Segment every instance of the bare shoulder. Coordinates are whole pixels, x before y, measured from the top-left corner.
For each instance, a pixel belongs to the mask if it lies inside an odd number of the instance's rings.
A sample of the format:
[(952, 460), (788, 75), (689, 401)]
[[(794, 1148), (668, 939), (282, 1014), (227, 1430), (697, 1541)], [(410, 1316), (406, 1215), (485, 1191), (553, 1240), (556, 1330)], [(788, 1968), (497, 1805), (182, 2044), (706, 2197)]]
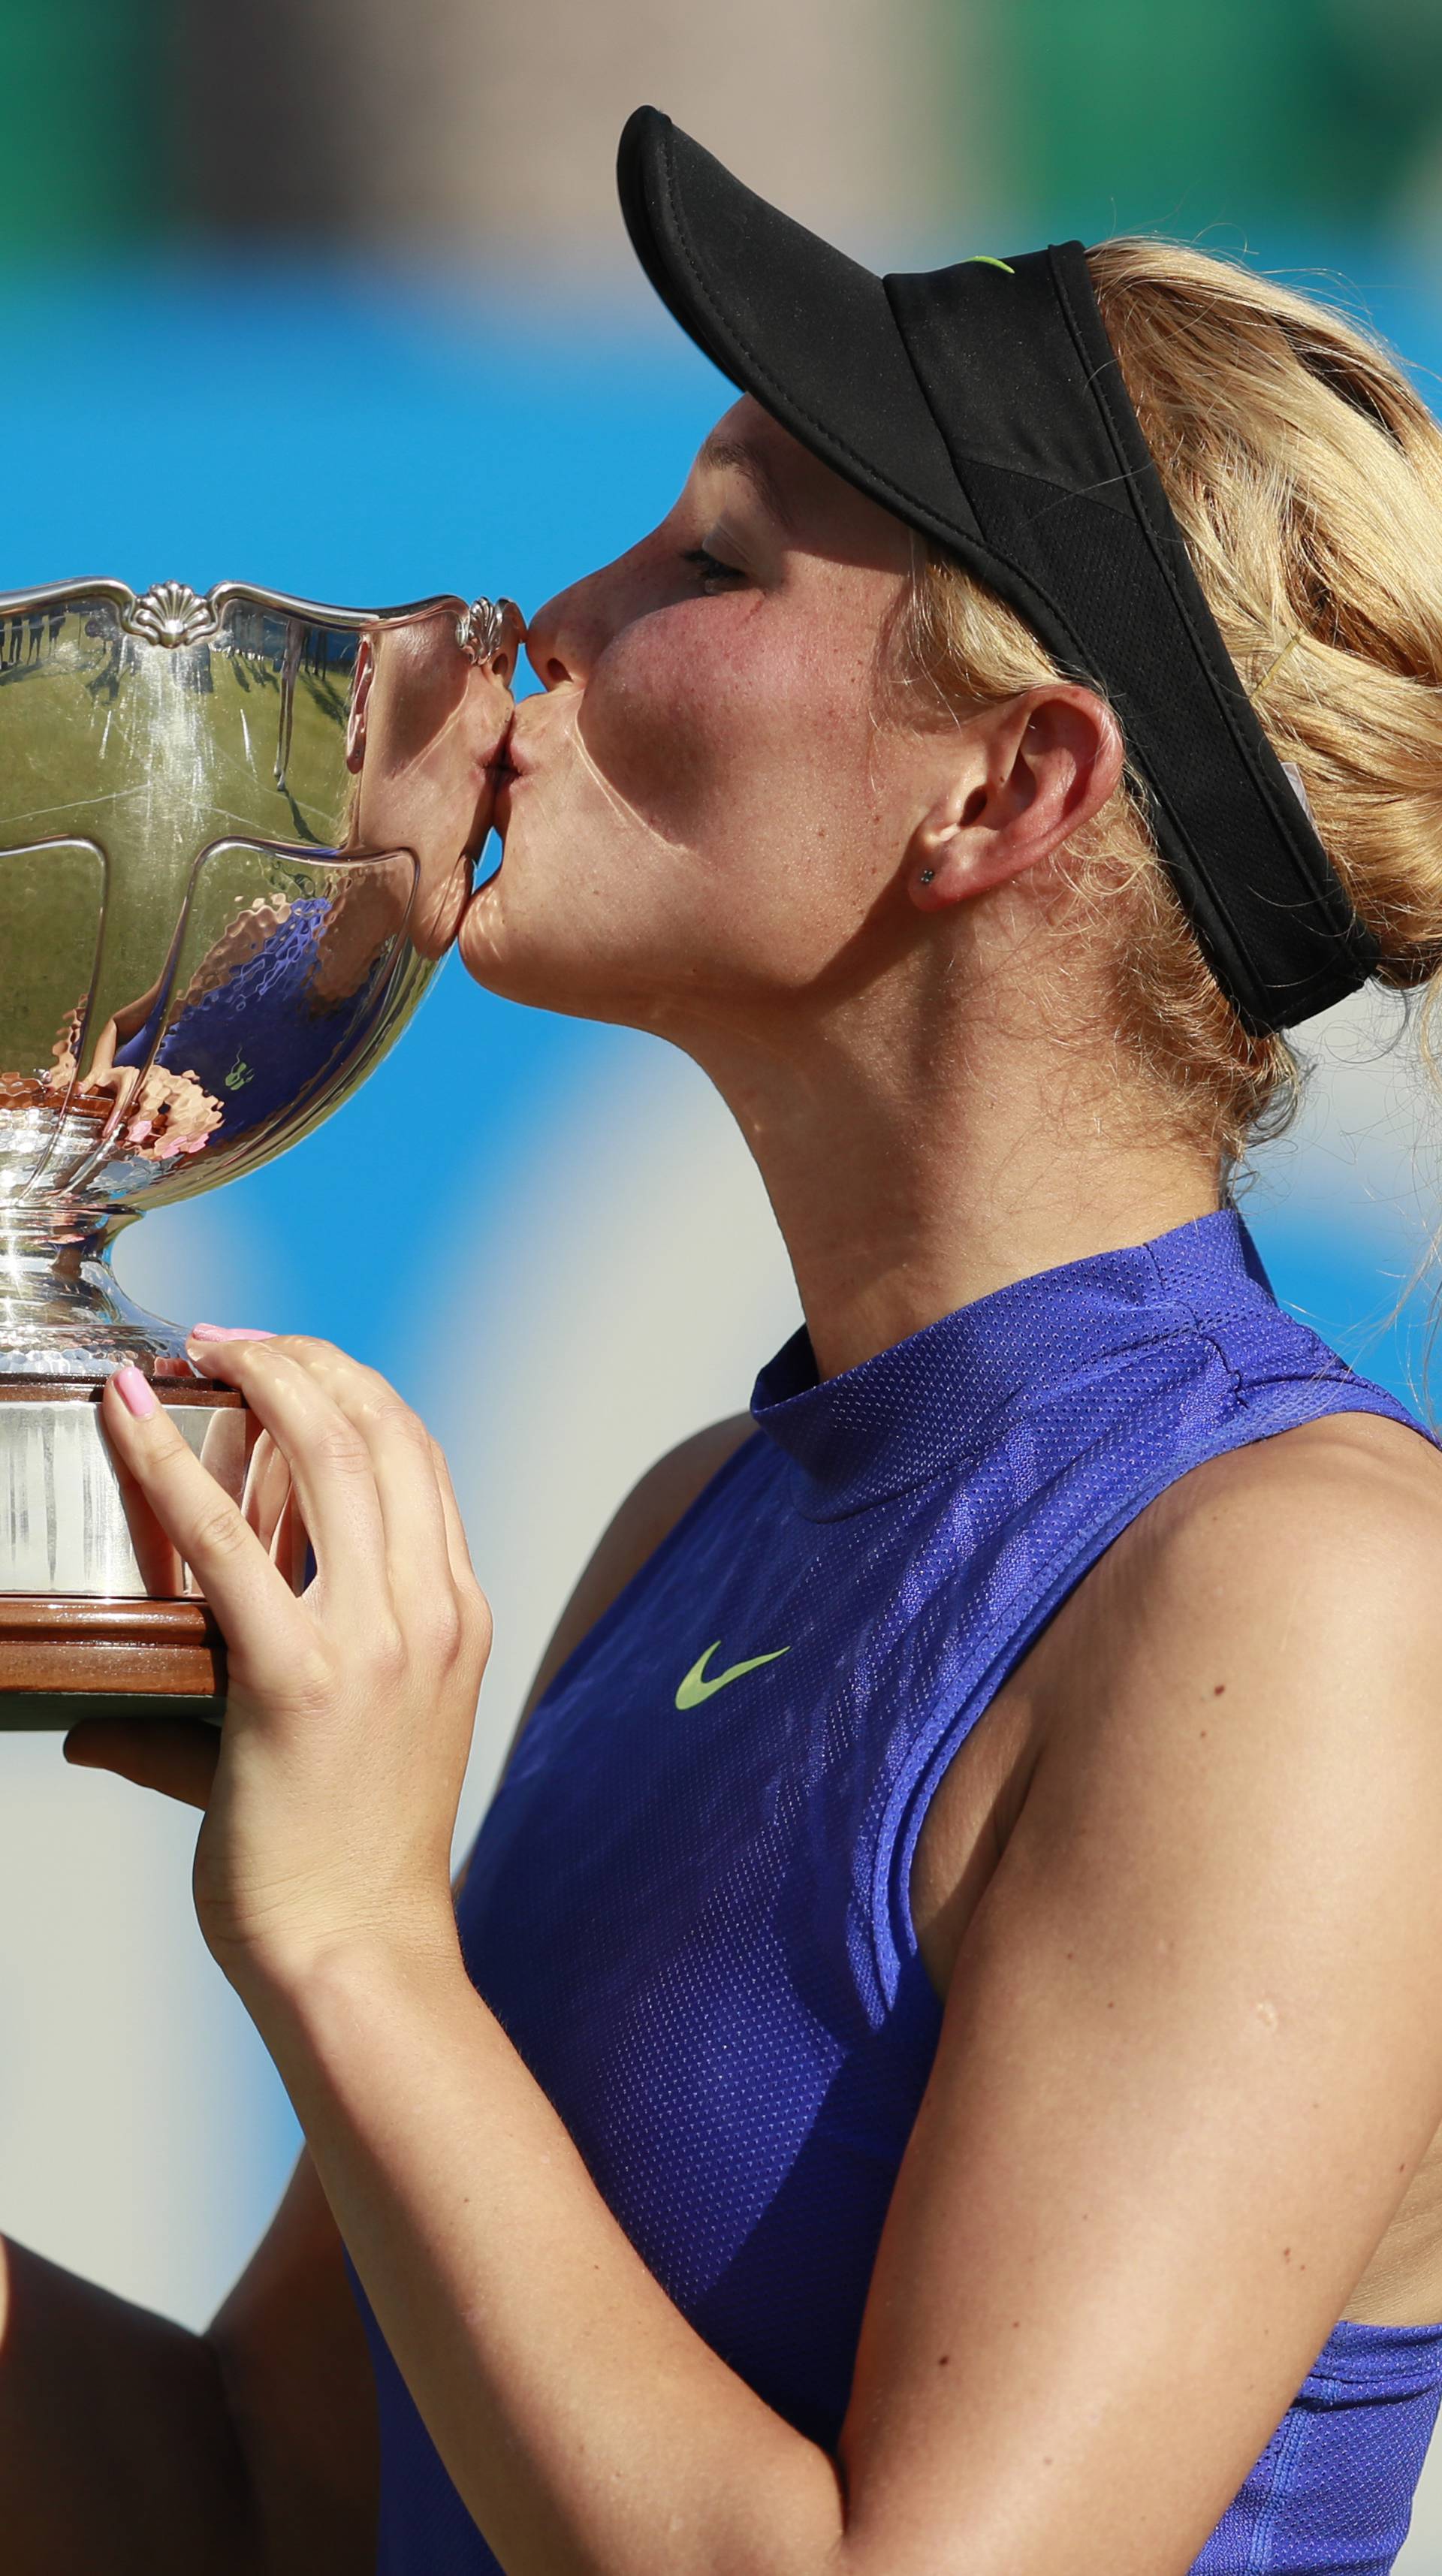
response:
[(1268, 1729), (1217, 1728), (1249, 1760), (1259, 1760), (1262, 1733), (1286, 1738), (1289, 1714), (1316, 1756), (1331, 1728), (1340, 1736), (1364, 1723), (1375, 1755), (1383, 1738), (1421, 1732), (1442, 1760), (1436, 1682), (1442, 1645), (1442, 1455), (1419, 1434), (1382, 1416), (1339, 1415), (1261, 1440), (1188, 1472), (1138, 1516), (1074, 1596), (1041, 1648), (1034, 1677), (1063, 1733), (1144, 1728), (1155, 1748), (1169, 1711), (1187, 1721), (1208, 1702), (1267, 1713)]
[(1266, 1437), (1206, 1462), (1178, 1480), (1141, 1518), (1156, 1528), (1199, 1530), (1207, 1523), (1235, 1513), (1266, 1512), (1280, 1505), (1298, 1513), (1324, 1536), (1339, 1513), (1355, 1515), (1356, 1507), (1384, 1513), (1392, 1524), (1414, 1518), (1419, 1532), (1442, 1519), (1442, 1451), (1418, 1431), (1383, 1414), (1339, 1413)]
[(716, 1422), (692, 1434), (658, 1459), (630, 1490), (605, 1529), (565, 1607), (538, 1667), (517, 1731), (517, 1741), (531, 1711), (563, 1663), (754, 1428), (750, 1415), (738, 1415)]
[(1108, 1833), (1131, 1814), (1164, 1868), (1189, 1865), (1204, 1830), (1220, 1855), (1269, 1809), (1276, 1819), (1295, 1814), (1301, 1792), (1332, 1806), (1332, 1827), (1346, 1832), (1348, 1804), (1360, 1800), (1385, 1843), (1393, 1797), (1427, 1827), (1413, 1858), (1432, 1874), (1430, 1835), (1442, 1831), (1442, 1580), (1442, 1454), (1414, 1431), (1384, 1416), (1337, 1415), (1256, 1442), (1189, 1471), (1144, 1509), (1078, 1585), (969, 1736), (931, 1802), (918, 1845), (910, 1894), (923, 1955), (938, 1992), (946, 1992), (959, 1945), (1023, 1811), (1048, 1812), (1063, 1835), (1104, 1811)]
[(1178, 1589), (1193, 1599), (1221, 1588), (1238, 1608), (1265, 1600), (1274, 1621), (1286, 1603), (1308, 1597), (1322, 1616), (1329, 1588), (1342, 1585), (1333, 1607), (1386, 1609), (1405, 1599), (1410, 1621), (1431, 1620), (1442, 1558), (1442, 1454), (1421, 1434), (1385, 1416), (1341, 1413), (1262, 1439), (1207, 1462), (1181, 1478), (1141, 1515), (1113, 1552), (1116, 1579), (1136, 1586), (1139, 1612), (1150, 1603), (1176, 1615)]

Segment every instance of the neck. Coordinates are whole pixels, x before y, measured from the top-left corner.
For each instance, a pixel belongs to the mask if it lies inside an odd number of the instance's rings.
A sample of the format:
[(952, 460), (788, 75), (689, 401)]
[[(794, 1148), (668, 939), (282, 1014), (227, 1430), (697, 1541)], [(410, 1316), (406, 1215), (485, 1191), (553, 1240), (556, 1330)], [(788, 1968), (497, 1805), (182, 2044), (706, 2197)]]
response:
[(921, 1041), (883, 1026), (884, 1011), (874, 995), (809, 1029), (786, 1028), (783, 1043), (710, 1044), (692, 1049), (730, 1106), (757, 1161), (790, 1256), (819, 1373), (834, 1376), (980, 1296), (1060, 1264), (1134, 1244), (1216, 1209), (1220, 1197), (1217, 1159), (1205, 1140), (1179, 1138), (1141, 1086), (1062, 1035), (1038, 1030), (1034, 995), (1024, 1036), (992, 1013)]

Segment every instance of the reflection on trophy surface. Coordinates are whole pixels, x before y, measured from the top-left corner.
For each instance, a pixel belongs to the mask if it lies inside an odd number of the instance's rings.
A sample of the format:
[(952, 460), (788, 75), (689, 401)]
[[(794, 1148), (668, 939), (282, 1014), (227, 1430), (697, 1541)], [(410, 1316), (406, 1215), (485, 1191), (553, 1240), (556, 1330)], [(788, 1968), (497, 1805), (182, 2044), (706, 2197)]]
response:
[(213, 1187), (278, 1153), (342, 1102), (404, 1027), (456, 931), (489, 820), (520, 626), (513, 607), (444, 596), (383, 613), (333, 609), (228, 582), (204, 597), (167, 583), (138, 598), (123, 584), (97, 579), (0, 599), (0, 1724), (67, 1724), (84, 1706), (218, 1707), (216, 1644), (208, 1616), (129, 1518), (98, 1423), (99, 1388), (114, 1365), (132, 1360), (153, 1373), (186, 1438), (236, 1487), (250, 1452), (250, 1418), (234, 1396), (193, 1378), (181, 1329), (133, 1306), (108, 1267), (114, 1235), (146, 1208)]

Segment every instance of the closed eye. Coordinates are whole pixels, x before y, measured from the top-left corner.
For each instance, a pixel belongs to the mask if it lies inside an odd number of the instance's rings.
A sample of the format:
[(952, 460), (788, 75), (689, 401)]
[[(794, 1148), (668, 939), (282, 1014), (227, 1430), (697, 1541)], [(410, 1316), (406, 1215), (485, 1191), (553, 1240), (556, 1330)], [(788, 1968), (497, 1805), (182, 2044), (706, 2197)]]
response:
[(699, 570), (704, 585), (714, 581), (728, 581), (744, 578), (738, 567), (725, 563), (705, 548), (700, 546), (683, 551), (680, 559)]

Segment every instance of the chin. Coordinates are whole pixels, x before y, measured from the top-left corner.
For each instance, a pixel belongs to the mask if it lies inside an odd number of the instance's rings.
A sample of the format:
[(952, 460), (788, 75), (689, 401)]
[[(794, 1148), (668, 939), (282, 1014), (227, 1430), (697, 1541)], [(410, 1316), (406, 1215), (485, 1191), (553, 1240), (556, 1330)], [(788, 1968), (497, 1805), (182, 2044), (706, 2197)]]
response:
[(555, 915), (522, 923), (507, 918), (498, 871), (470, 897), (461, 921), (457, 945), (463, 968), (482, 988), (510, 1001), (566, 1016), (648, 1025), (650, 1013), (637, 997), (621, 991), (623, 980), (618, 961), (580, 954), (563, 944), (564, 923)]
[(514, 942), (508, 941), (498, 890), (499, 869), (472, 893), (462, 914), (457, 939), (457, 949), (466, 972), (483, 987), (511, 998), (530, 998), (512, 991)]

